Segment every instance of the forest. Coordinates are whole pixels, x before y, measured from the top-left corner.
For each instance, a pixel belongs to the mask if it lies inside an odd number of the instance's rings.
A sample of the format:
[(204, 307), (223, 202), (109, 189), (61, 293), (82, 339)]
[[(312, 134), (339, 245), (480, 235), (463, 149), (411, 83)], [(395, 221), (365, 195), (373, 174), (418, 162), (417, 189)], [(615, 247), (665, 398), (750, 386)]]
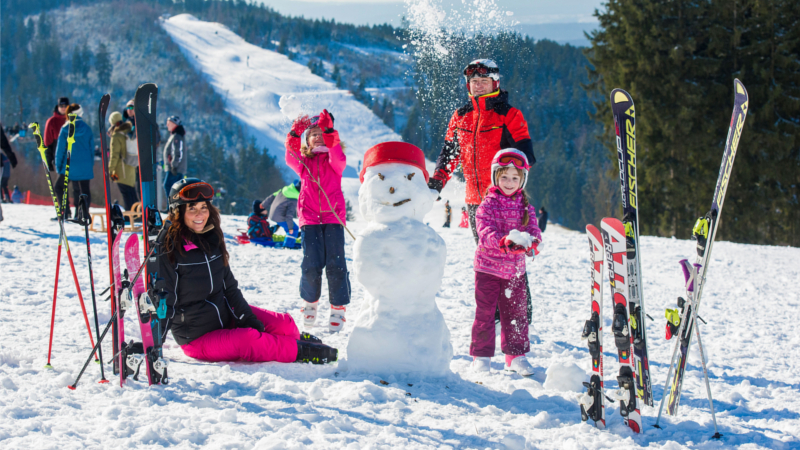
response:
[[(125, 104), (136, 85), (156, 78), (162, 90), (158, 121), (179, 110), (186, 118), (189, 142), (227, 161), (224, 172), (198, 159), (195, 173), (226, 185), (226, 211), (245, 213), (248, 200), (284, 183), (265, 150), (256, 148), (239, 125), (223, 110), (224, 101), (196, 74), (156, 22), (159, 16), (188, 12), (201, 19), (223, 23), (251, 43), (286, 55), (354, 94), (406, 140), (419, 146), (434, 160), (443, 144), (443, 132), (454, 109), (468, 101), (461, 70), (470, 60), (488, 57), (497, 61), (502, 71), (501, 87), (527, 118), (537, 160), (528, 188), (534, 205), (548, 207), (552, 221), (577, 230), (606, 216), (620, 215), (616, 149), (607, 94), (618, 86), (631, 93), (637, 106), (637, 165), (643, 234), (689, 238), (693, 223), (710, 205), (730, 118), (733, 78), (739, 78), (750, 91), (750, 108), (731, 181), (720, 238), (740, 242), (800, 246), (798, 191), (800, 168), (797, 129), (800, 124), (800, 47), (798, 2), (740, 0), (703, 2), (611, 1), (596, 14), (601, 27), (590, 36), (591, 48), (577, 48), (510, 32), (481, 35), (445, 33), (446, 58), (424, 47), (412, 26), (360, 26), (283, 16), (260, 4), (219, 0), (140, 0), (131, 2), (44, 0), (38, 3), (3, 0), (2, 35), (2, 119), (6, 125), (35, 117), (43, 123), (61, 93), (90, 101), (106, 91), (112, 92), (112, 108)], [(247, 158), (257, 158), (262, 170), (246, 179)]]

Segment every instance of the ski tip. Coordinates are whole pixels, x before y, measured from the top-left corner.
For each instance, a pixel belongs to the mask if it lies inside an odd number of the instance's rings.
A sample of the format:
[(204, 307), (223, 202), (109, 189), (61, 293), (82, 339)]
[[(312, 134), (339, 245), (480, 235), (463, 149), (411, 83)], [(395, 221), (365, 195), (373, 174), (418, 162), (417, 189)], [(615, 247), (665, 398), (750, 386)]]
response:
[(736, 93), (740, 95), (746, 95), (747, 93), (745, 88), (743, 84), (739, 79), (735, 79), (734, 82)]
[(630, 101), (630, 96), (624, 90), (620, 89), (615, 89), (612, 93), (612, 99), (613, 103), (624, 103)]

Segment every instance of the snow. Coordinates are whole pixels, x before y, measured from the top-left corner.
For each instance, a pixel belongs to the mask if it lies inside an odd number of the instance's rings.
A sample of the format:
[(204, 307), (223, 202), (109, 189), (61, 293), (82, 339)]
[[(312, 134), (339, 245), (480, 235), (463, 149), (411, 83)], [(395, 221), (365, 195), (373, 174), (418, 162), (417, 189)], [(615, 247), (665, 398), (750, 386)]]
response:
[(361, 215), (369, 220), (354, 245), (354, 275), (368, 292), (347, 346), (348, 359), (343, 365), (352, 371), (360, 371), (388, 376), (429, 375), (441, 378), (450, 373), (450, 365), (453, 355), (450, 334), (442, 314), (436, 304), (435, 297), (442, 283), (447, 252), (443, 239), (430, 227), (420, 222), (431, 209), (434, 200), (421, 170), (408, 164), (390, 163), (368, 167), (365, 172), (364, 182), (359, 191)]
[[(327, 108), (334, 116), (336, 129), (347, 146), (347, 164), (355, 170), (366, 149), (380, 142), (400, 140), (399, 136), (387, 126), (365, 106), (356, 100), (349, 91), (337, 89), (335, 85), (312, 73), (308, 67), (293, 61), (284, 55), (250, 44), (222, 24), (202, 21), (189, 14), (180, 14), (161, 21), (163, 27), (193, 66), (205, 76), (215, 91), (224, 99), (225, 109), (239, 121), (260, 146), (266, 147), (280, 165), (289, 173), (284, 161), (284, 141), (293, 120), (302, 112), (314, 115)], [(347, 171), (348, 176), (355, 176), (354, 171)]]
[(525, 232), (521, 232), (518, 230), (514, 229), (509, 232), (508, 237), (509, 240), (527, 249), (533, 244), (534, 239), (529, 233)]
[(573, 362), (554, 361), (548, 368), (546, 372), (546, 379), (543, 385), (544, 388), (559, 391), (566, 392), (570, 391), (575, 392), (585, 391), (582, 384), (583, 382), (588, 381), (589, 374)]
[[(440, 229), (444, 219), (441, 200), (425, 218), (448, 246), (444, 272), (435, 300), (450, 332), (454, 355), (445, 377), (381, 375), (344, 370), (337, 364), (323, 366), (271, 363), (203, 363), (186, 357), (170, 337), (164, 352), (170, 363), (171, 384), (151, 387), (131, 380), (123, 389), (115, 383), (100, 385), (98, 365), (91, 363), (76, 391), (67, 390), (89, 353), (89, 343), (66, 258), (62, 258), (51, 371), (45, 368), (59, 226), (49, 220), (53, 207), (3, 204), (5, 218), (0, 227), (0, 448), (221, 448), (328, 449), (351, 448), (460, 448), (592, 449), (609, 448), (800, 449), (800, 373), (796, 359), (800, 342), (797, 324), (800, 249), (716, 242), (700, 313), (709, 323), (700, 328), (709, 358), (710, 380), (722, 440), (709, 440), (713, 432), (697, 348), (691, 347), (679, 417), (662, 416), (663, 431), (652, 428), (658, 408), (643, 407), (644, 433), (636, 436), (623, 423), (616, 405), (608, 405), (606, 431), (581, 422), (576, 392), (547, 388), (547, 370), (557, 364), (575, 363), (588, 376), (591, 362), (586, 344), (580, 338), (583, 323), (589, 316), (589, 267), (586, 235), (551, 224), (545, 233), (546, 249), (528, 266), (534, 305), (530, 352), (526, 356), (536, 371), (530, 379), (503, 371), (502, 354), (494, 356), (490, 374), (469, 371), (469, 338), (474, 312), (473, 240), (470, 229)], [(245, 216), (222, 216), (233, 271), (247, 300), (254, 305), (292, 314), (300, 324), (299, 304), (300, 252), (237, 244), (233, 236), (246, 222)], [(673, 342), (664, 340), (664, 308), (674, 308), (676, 296), (684, 294), (679, 259), (694, 256), (694, 241), (642, 236), (641, 243), (643, 291), (648, 313), (657, 320), (648, 323), (654, 393), (660, 400)], [(69, 242), (90, 316), (91, 311), (85, 243), (82, 228), (68, 223)], [(607, 389), (615, 389), (618, 366), (611, 333), (608, 282), (603, 284), (606, 313), (604, 366)], [(109, 284), (106, 235), (92, 232), (91, 239), (95, 279), (99, 292)], [(339, 334), (331, 334), (323, 324), (310, 331), (341, 350), (342, 359), (349, 359), (347, 344), (354, 331), (350, 321)], [(353, 298), (347, 317), (354, 321), (367, 305), (367, 292), (357, 277), (351, 277)], [(359, 236), (370, 225), (357, 219), (347, 225)], [(110, 319), (109, 304), (98, 299), (101, 323)], [(352, 271), (355, 244), (347, 237), (346, 254)], [(328, 316), (327, 289), (323, 287), (321, 317)], [(129, 317), (125, 328), (135, 340), (138, 327)], [(110, 344), (104, 344), (104, 357), (110, 359)]]

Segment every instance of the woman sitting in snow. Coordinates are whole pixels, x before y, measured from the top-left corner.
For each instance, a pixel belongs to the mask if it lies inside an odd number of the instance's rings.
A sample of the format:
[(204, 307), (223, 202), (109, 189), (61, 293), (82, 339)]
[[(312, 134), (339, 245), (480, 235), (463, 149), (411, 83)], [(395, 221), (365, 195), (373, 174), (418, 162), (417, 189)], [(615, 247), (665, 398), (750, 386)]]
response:
[(470, 354), (474, 358), (472, 366), (475, 371), (489, 371), (491, 359), (495, 350), (495, 311), (499, 306), (501, 329), (501, 348), (506, 357), (506, 370), (514, 371), (524, 376), (533, 375), (533, 368), (523, 355), (530, 351), (528, 332), (527, 305), (525, 275), (525, 255), (533, 256), (541, 240), (534, 207), (530, 206), (524, 190), (530, 165), (524, 153), (514, 148), (498, 151), (491, 163), (491, 185), (476, 212), (476, 227), (479, 239), (474, 262), (475, 278), (476, 313), (472, 331)]
[(295, 120), (285, 142), (286, 152), (286, 164), (300, 176), (302, 187), (298, 200), (299, 224), (303, 232), (302, 245), (304, 256), (301, 266), (302, 274), (300, 289), (303, 306), (304, 326), (311, 327), (315, 324), (322, 284), (322, 269), (326, 270), (331, 308), (329, 327), (334, 332), (341, 330), (344, 324), (346, 306), (350, 301), (350, 287), (344, 249), (345, 203), (341, 182), (346, 160), (339, 138), (338, 132), (333, 129), (334, 118), (326, 109), (321, 114), (310, 119), (305, 115)]
[(187, 356), (210, 362), (242, 360), (256, 362), (272, 361), (285, 362), (309, 362), (321, 364), (337, 360), (337, 350), (324, 344), (317, 338), (306, 333), (301, 334), (290, 315), (269, 311), (249, 305), (244, 298), (230, 269), (229, 258), (220, 224), (220, 213), (210, 202), (214, 195), (214, 187), (195, 178), (178, 180), (172, 187), (169, 195), (170, 225), (162, 244), (162, 254), (159, 260), (159, 277), (164, 279), (163, 287), (167, 290), (167, 324), (163, 329), (172, 331), (173, 337)]

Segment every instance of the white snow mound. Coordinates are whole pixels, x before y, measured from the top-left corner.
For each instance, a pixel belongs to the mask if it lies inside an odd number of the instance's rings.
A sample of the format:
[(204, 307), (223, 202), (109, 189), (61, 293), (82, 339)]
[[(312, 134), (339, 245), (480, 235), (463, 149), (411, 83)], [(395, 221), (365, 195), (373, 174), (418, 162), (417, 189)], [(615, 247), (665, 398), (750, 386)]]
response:
[(588, 380), (588, 374), (575, 363), (569, 362), (554, 361), (548, 368), (546, 372), (546, 379), (543, 385), (544, 389), (550, 389), (560, 391), (568, 391), (579, 392), (584, 389), (582, 383)]

